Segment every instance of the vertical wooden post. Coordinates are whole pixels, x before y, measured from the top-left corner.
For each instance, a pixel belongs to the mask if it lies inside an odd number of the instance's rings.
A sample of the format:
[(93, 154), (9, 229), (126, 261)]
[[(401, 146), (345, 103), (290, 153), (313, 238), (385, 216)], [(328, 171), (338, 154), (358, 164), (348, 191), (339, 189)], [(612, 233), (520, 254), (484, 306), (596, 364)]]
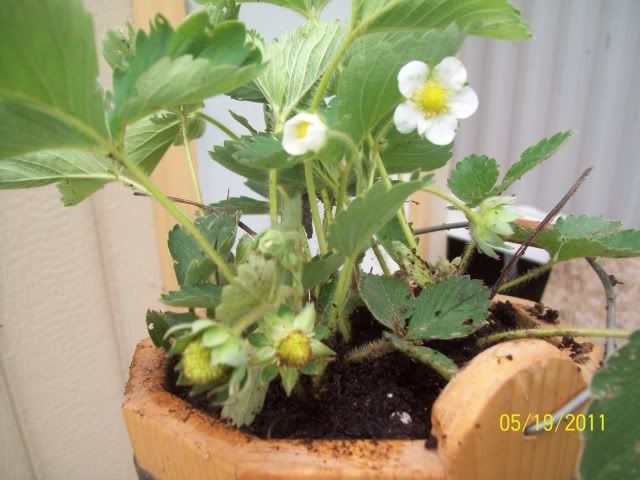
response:
[[(166, 194), (187, 199), (196, 199), (195, 193), (185, 156), (184, 146), (170, 148), (153, 174), (153, 179), (156, 183)], [(158, 14), (164, 15), (172, 25), (178, 24), (187, 13), (185, 0), (132, 0), (132, 7), (134, 23), (138, 28), (147, 29), (151, 20)], [(162, 285), (163, 291), (176, 290), (177, 284), (173, 268), (173, 263), (167, 247), (167, 234), (176, 222), (161, 206), (156, 204), (154, 206), (156, 230), (161, 264)], [(181, 206), (187, 210), (194, 212), (193, 208)], [(194, 153), (194, 161), (197, 161)]]
[[(411, 197), (412, 202), (410, 206), (409, 218), (413, 228), (418, 228), (438, 225), (446, 222), (447, 218), (446, 202), (427, 192), (418, 192)], [(447, 232), (443, 231), (421, 236), (419, 240), (419, 253), (422, 258), (429, 262), (435, 262), (437, 259), (446, 255), (447, 239)], [(450, 169), (450, 162), (448, 164), (435, 172), (434, 184), (446, 190), (446, 182)]]

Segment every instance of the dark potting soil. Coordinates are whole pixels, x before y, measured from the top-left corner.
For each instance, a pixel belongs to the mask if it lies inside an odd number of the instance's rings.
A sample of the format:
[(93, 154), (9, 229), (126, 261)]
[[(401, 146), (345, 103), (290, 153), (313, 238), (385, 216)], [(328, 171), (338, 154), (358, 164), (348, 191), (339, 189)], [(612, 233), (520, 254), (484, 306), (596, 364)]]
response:
[[(352, 314), (352, 339), (349, 345), (337, 344), (331, 345), (338, 355), (327, 369), (319, 386), (315, 388), (310, 377), (304, 375), (290, 397), (286, 396), (279, 381), (273, 381), (270, 386), (264, 407), (251, 425), (242, 430), (262, 438), (321, 439), (429, 439), (431, 411), (433, 404), (446, 382), (432, 369), (397, 352), (362, 363), (348, 363), (343, 361), (344, 355), (354, 347), (381, 337), (382, 328), (365, 308), (359, 308)], [(463, 339), (430, 341), (425, 344), (442, 352), (461, 366), (483, 350), (476, 345), (477, 336), (518, 328), (513, 307), (507, 302), (494, 304), (488, 325), (474, 335)], [(205, 396), (188, 397), (188, 389), (175, 386), (176, 375), (173, 371), (174, 362), (169, 371), (167, 389), (182, 397), (195, 407), (219, 417), (219, 409), (210, 405)]]

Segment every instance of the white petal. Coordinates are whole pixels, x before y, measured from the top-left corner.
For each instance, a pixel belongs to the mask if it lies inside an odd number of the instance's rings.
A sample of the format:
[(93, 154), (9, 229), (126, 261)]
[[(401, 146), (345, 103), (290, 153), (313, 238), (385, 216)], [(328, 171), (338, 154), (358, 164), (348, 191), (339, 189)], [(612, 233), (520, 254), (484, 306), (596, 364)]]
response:
[(326, 126), (322, 123), (313, 123), (308, 127), (307, 134), (305, 139), (308, 150), (315, 152), (319, 152), (326, 142), (327, 130)]
[(471, 87), (466, 86), (449, 98), (448, 103), (449, 110), (451, 114), (460, 119), (464, 119), (469, 117), (477, 110), (479, 102), (477, 95)]
[(445, 57), (434, 69), (434, 74), (436, 78), (442, 85), (445, 89), (456, 91), (462, 88), (466, 82), (467, 78), (467, 72), (460, 60), (455, 57)]
[(416, 91), (422, 88), (428, 78), (429, 68), (426, 63), (419, 61), (411, 61), (402, 67), (397, 75), (399, 90), (405, 98), (411, 98)]
[(408, 134), (415, 130), (420, 120), (424, 118), (422, 112), (410, 102), (404, 102), (396, 107), (394, 114), (394, 123), (397, 130), (403, 134)]
[(458, 121), (453, 115), (438, 115), (427, 120), (424, 132), (420, 132), (427, 140), (436, 145), (447, 145), (451, 143), (455, 136), (458, 125)]

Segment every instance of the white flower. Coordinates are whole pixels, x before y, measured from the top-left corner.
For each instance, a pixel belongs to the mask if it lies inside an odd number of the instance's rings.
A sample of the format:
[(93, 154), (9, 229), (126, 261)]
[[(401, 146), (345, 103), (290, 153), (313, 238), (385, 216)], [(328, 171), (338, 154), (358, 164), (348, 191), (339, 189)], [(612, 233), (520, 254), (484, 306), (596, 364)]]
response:
[(407, 134), (417, 129), (418, 133), (434, 144), (439, 145), (448, 145), (454, 140), (459, 120), (469, 117), (478, 109), (478, 98), (474, 90), (465, 85), (467, 78), (466, 69), (456, 57), (446, 57), (430, 71), (428, 64), (420, 61), (412, 61), (402, 67), (398, 74), (398, 87), (406, 101), (397, 107), (394, 114), (394, 123), (400, 133)]
[(304, 154), (308, 152), (317, 152), (325, 145), (327, 134), (327, 127), (317, 115), (308, 113), (299, 113), (284, 123), (282, 146), (287, 153), (295, 156)]

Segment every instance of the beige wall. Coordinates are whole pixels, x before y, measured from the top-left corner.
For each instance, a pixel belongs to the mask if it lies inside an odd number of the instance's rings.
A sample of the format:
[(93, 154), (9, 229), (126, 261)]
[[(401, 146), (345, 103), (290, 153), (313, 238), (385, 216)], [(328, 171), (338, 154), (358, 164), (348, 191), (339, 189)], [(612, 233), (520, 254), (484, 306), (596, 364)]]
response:
[[(145, 199), (135, 198), (124, 188), (113, 184), (77, 207), (62, 208), (55, 187), (26, 191), (0, 191), (0, 406), (0, 478), (10, 480), (35, 479), (47, 480), (102, 479), (108, 480), (134, 478), (130, 447), (120, 412), (123, 388), (130, 357), (135, 343), (145, 336), (144, 315), (147, 308), (156, 304), (160, 288), (157, 246), (151, 203)], [(125, 24), (131, 13), (130, 0), (84, 1), (95, 16), (96, 36), (99, 40), (107, 27)], [(103, 84), (108, 82), (109, 71), (101, 64)]]

